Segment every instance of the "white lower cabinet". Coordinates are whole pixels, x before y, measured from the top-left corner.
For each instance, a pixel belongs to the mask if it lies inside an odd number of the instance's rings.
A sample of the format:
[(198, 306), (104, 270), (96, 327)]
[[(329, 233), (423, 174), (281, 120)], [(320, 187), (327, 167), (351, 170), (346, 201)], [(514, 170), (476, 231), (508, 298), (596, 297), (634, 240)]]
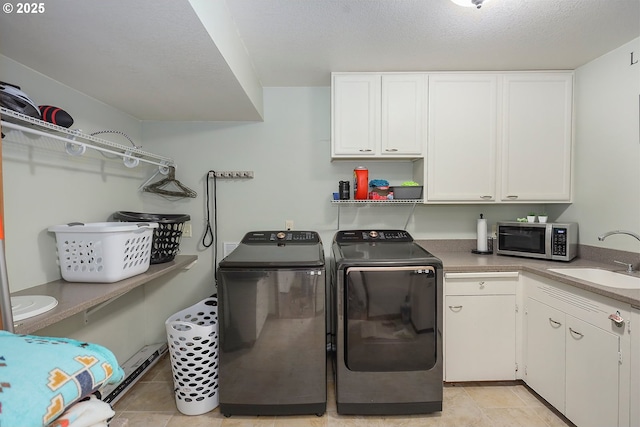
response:
[(630, 426), (640, 426), (640, 333), (640, 306), (631, 306), (630, 321), (634, 331), (631, 338), (631, 347), (630, 351), (631, 355), (631, 364), (630, 369), (631, 373), (630, 378), (635, 380), (630, 381), (630, 402), (634, 402), (630, 406)]
[(577, 425), (581, 427), (612, 426), (619, 425), (618, 415), (619, 389), (619, 346), (620, 337), (584, 322), (571, 316), (567, 315), (566, 322), (566, 380), (565, 415)]
[[(444, 378), (447, 382), (512, 380), (522, 379), (536, 392), (578, 427), (640, 427), (640, 340), (637, 332), (640, 328), (640, 309), (619, 301), (528, 272), (484, 272), (462, 273), (446, 272), (444, 278)], [(609, 315), (622, 316), (623, 322), (615, 322)]]
[(466, 381), (516, 380), (516, 286), (518, 279), (518, 272), (507, 272), (483, 273), (445, 273), (445, 339), (444, 343), (445, 367), (445, 382)]
[(629, 323), (618, 325), (608, 318), (609, 314), (619, 314), (628, 321), (630, 306), (595, 294), (542, 278), (532, 276), (524, 279), (527, 296), (525, 304), (525, 382), (541, 396), (579, 427), (629, 427), (631, 360)]
[(527, 329), (526, 333), (527, 345), (525, 375), (527, 384), (553, 406), (562, 411), (564, 407), (565, 387), (565, 315), (560, 311), (541, 303), (536, 300), (529, 298), (527, 302), (526, 315)]

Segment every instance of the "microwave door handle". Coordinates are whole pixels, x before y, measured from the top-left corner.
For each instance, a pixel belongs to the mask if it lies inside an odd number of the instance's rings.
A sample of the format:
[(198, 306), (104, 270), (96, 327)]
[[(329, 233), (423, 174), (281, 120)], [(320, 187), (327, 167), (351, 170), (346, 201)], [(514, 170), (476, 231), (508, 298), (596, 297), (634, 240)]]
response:
[(552, 245), (553, 247), (552, 238), (553, 233), (552, 232), (553, 226), (549, 224), (545, 228), (545, 253), (547, 254), (546, 258), (551, 259), (553, 258)]

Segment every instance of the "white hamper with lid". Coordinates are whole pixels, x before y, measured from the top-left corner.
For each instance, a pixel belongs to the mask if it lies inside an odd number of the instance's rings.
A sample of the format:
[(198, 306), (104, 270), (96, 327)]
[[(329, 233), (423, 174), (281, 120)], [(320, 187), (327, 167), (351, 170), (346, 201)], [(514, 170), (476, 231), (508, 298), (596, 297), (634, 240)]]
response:
[(93, 282), (112, 283), (147, 271), (150, 265), (150, 257), (152, 245), (153, 229), (158, 227), (158, 223), (135, 223), (103, 222), (101, 223), (73, 223), (48, 227), (49, 232), (55, 232), (58, 260), (62, 277), (66, 280), (72, 282)]
[(174, 384), (176, 406), (180, 412), (186, 415), (199, 415), (215, 409), (219, 403), (218, 378), (219, 343), (218, 336), (218, 315), (217, 298), (207, 298), (194, 305), (175, 314), (168, 318), (165, 323), (168, 341)]

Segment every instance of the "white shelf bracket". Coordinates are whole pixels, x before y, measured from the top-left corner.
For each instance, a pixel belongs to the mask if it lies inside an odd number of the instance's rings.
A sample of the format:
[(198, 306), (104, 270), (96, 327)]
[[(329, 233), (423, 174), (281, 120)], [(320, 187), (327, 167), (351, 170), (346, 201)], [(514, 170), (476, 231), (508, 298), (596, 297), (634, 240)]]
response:
[(110, 304), (121, 296), (123, 295), (119, 295), (114, 297), (113, 297), (103, 302), (84, 311), (84, 323), (88, 325), (90, 316), (91, 316), (102, 309)]

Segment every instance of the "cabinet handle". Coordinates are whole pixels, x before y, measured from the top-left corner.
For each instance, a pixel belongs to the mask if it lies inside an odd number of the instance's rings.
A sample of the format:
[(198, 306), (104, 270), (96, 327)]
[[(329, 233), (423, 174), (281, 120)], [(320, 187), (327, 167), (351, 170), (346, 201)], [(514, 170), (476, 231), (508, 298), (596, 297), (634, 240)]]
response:
[(624, 325), (624, 319), (621, 317), (620, 312), (621, 311), (617, 311), (616, 314), (612, 314), (607, 317), (614, 322), (616, 326), (621, 327)]
[(584, 336), (583, 334), (578, 332), (574, 330), (570, 327), (569, 328), (570, 332), (578, 336), (580, 337), (578, 338), (582, 338)]
[(449, 305), (449, 308), (454, 311), (458, 311), (462, 309), (463, 306), (462, 305), (458, 305), (454, 306)]
[(391, 148), (389, 149), (385, 149), (386, 152), (397, 152), (398, 150), (399, 149)]
[(510, 199), (516, 199), (519, 197), (516, 195), (508, 195), (507, 198)]
[(549, 321), (556, 327), (560, 327), (562, 324), (561, 323), (554, 320), (550, 317), (549, 316)]
[(370, 152), (373, 150), (371, 149), (359, 149), (360, 152)]
[(479, 197), (482, 199), (486, 199), (484, 200), (491, 199), (494, 197), (490, 195), (484, 195)]

